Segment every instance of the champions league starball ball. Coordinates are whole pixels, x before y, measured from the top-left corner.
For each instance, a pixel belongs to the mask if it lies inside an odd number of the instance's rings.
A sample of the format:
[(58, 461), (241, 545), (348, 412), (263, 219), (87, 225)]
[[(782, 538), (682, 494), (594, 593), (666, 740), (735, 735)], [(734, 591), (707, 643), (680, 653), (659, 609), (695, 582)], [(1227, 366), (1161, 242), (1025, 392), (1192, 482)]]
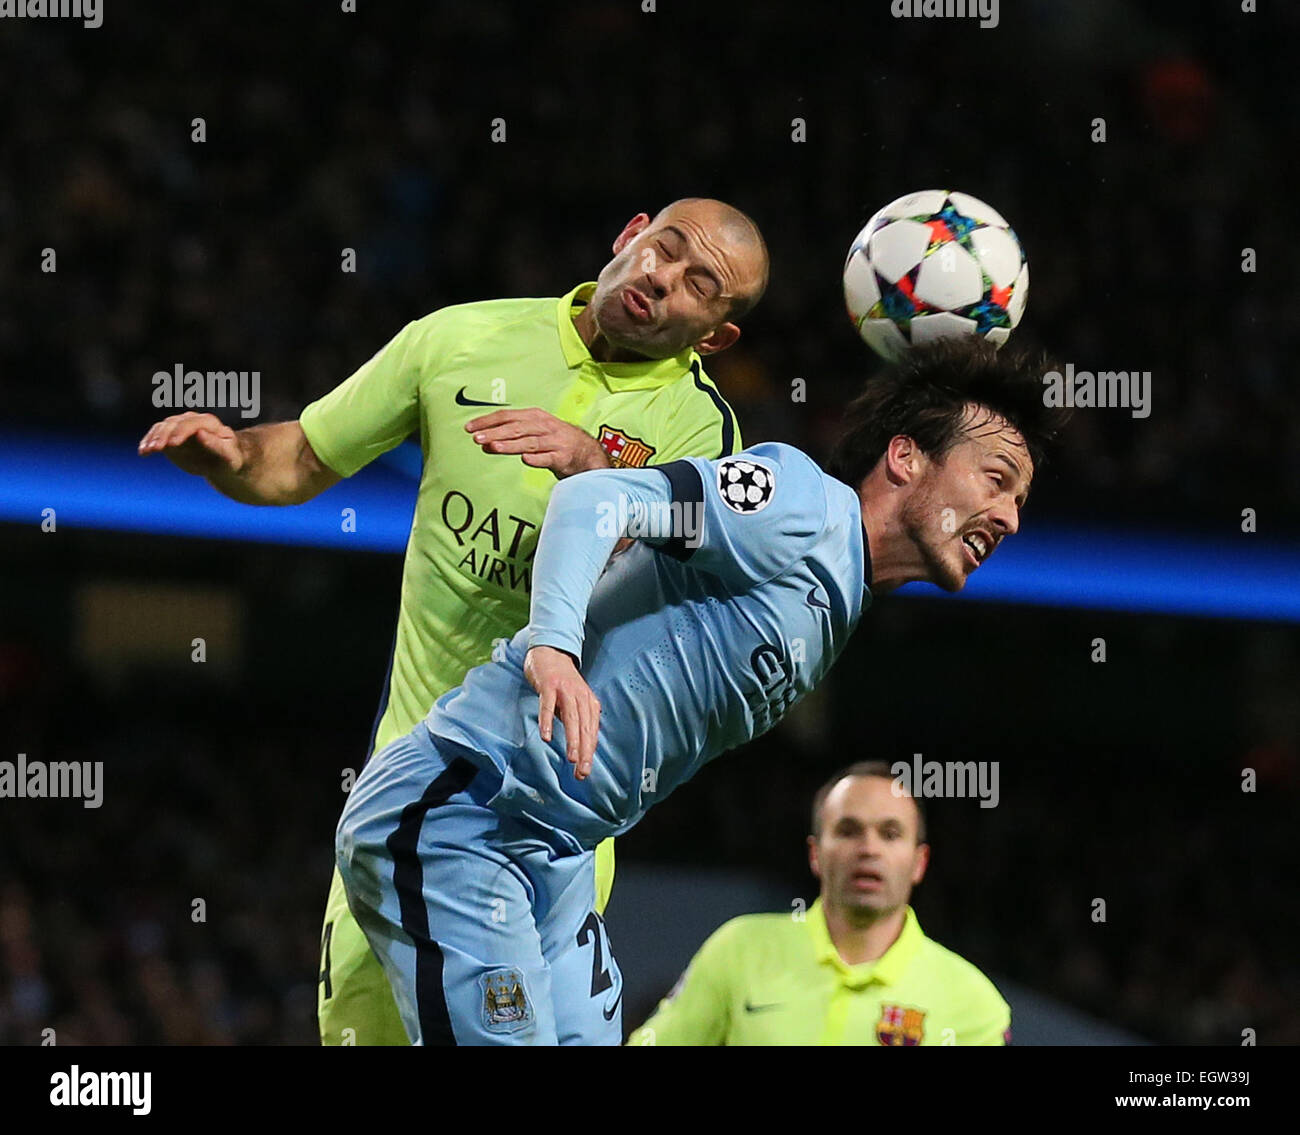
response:
[(955, 191), (929, 189), (900, 198), (874, 214), (852, 242), (842, 275), (847, 309), (861, 337), (883, 358), (894, 360), (913, 345), (965, 334), (978, 335), (1000, 347), (1023, 316), (1028, 292), (1028, 264), (1017, 236), (1003, 217), (980, 199)]

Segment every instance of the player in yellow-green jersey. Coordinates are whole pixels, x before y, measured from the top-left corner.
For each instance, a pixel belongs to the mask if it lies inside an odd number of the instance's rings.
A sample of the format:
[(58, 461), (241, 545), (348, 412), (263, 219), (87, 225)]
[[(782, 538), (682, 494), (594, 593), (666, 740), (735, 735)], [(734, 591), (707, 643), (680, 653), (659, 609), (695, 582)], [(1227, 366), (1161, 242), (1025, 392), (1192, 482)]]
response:
[(810, 863), (821, 884), (819, 897), (806, 912), (742, 916), (726, 923), (705, 942), (674, 989), (644, 1026), (631, 1035), (630, 1045), (1001, 1045), (1010, 1041), (1010, 1010), (992, 983), (972, 964), (925, 936), (908, 901), (929, 863), (924, 816), (918, 801), (896, 787), (894, 775), (884, 762), (860, 762), (834, 777), (816, 794), (809, 847)]
[[(693, 456), (717, 458), (742, 447), (734, 415), (702, 368), (701, 358), (730, 346), (740, 334), (735, 322), (756, 303), (767, 283), (767, 251), (754, 222), (730, 206), (708, 199), (683, 199), (651, 218), (641, 213), (623, 228), (598, 279), (556, 299), (511, 299), (451, 306), (412, 322), (349, 379), (304, 410), (299, 421), (232, 431), (211, 414), (181, 414), (154, 425), (141, 441), (140, 453), (165, 452), (179, 467), (206, 477), (220, 492), (247, 503), (290, 504), (309, 499), (413, 435), (420, 441), (425, 461), (406, 556), (394, 649), (368, 753), (409, 731), (439, 697), (527, 622), (532, 558), (549, 495), (558, 477), (608, 465), (638, 467)], [(323, 930), (318, 1009), (323, 1044), (403, 1044), (408, 1042), (381, 968), (350, 913), (335, 871)], [(613, 881), (613, 846), (608, 840), (599, 848), (593, 909), (602, 912)], [(557, 247), (566, 240), (562, 225), (550, 233)]]

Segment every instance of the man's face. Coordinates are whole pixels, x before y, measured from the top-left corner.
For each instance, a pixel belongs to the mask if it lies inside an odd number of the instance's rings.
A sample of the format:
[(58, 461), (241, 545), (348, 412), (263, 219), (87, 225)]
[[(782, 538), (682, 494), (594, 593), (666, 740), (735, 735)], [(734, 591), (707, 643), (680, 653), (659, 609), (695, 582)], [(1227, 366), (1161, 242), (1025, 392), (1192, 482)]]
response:
[(993, 552), (1002, 539), (1019, 531), (1019, 514), (1026, 501), (1034, 469), (1022, 435), (1003, 419), (970, 405), (963, 437), (939, 462), (921, 455), (919, 478), (899, 512), (902, 525), (923, 558), (931, 582), (952, 593), (961, 590), (968, 578)]
[(917, 843), (918, 812), (912, 797), (893, 793), (893, 781), (882, 776), (843, 778), (827, 795), (822, 811), (820, 835), (809, 839), (811, 868), (820, 881), (823, 905), (873, 920), (907, 905), (913, 887), (922, 880), (928, 860), (928, 845)]
[(733, 301), (756, 287), (761, 270), (756, 250), (746, 242), (706, 204), (676, 208), (652, 223), (644, 214), (630, 222), (615, 244), (615, 255), (600, 274), (591, 305), (597, 329), (613, 347), (650, 358), (670, 358), (693, 344), (703, 355), (722, 349), (739, 333), (726, 319)]

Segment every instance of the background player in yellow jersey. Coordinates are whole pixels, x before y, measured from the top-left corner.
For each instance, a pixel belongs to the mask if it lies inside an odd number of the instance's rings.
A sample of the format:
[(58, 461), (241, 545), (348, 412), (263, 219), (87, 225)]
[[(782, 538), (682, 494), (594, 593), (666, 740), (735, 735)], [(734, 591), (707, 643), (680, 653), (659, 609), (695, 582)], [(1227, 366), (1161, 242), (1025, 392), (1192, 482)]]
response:
[[(409, 325), (338, 388), (305, 409), (299, 420), (233, 431), (210, 414), (178, 414), (154, 425), (140, 442), (140, 453), (164, 452), (182, 469), (205, 477), (223, 494), (249, 504), (294, 504), (310, 499), (414, 434), (420, 439), (425, 462), (405, 564), (394, 652), (368, 754), (409, 731), (435, 701), (527, 622), (532, 557), (555, 478), (598, 467), (661, 464), (689, 456), (718, 458), (742, 447), (733, 414), (702, 370), (701, 358), (730, 346), (740, 335), (736, 322), (761, 298), (769, 270), (764, 242), (752, 220), (724, 202), (684, 198), (653, 217), (640, 213), (624, 227), (599, 278), (560, 298), (487, 301), (443, 308)], [(381, 968), (350, 912), (336, 871), (324, 924), (318, 1007), (323, 1044), (407, 1044), (407, 1040)], [(602, 911), (612, 883), (613, 849), (607, 840), (597, 855), (595, 910)], [(564, 227), (555, 223), (554, 245), (564, 245)]]
[(801, 919), (788, 913), (743, 916), (726, 923), (703, 944), (674, 991), (628, 1042), (634, 1045), (999, 1045), (1010, 1041), (1010, 1010), (994, 986), (975, 966), (925, 936), (909, 903), (912, 888), (922, 881), (930, 856), (920, 803), (900, 790), (885, 762), (859, 762), (833, 777), (815, 795), (808, 847), (811, 869), (820, 881), (820, 896)]

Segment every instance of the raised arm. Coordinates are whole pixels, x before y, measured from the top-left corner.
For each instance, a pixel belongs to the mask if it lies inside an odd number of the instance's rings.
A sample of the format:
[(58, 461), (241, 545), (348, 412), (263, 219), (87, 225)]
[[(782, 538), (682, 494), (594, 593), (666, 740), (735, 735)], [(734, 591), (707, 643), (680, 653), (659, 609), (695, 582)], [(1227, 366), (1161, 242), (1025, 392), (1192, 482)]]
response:
[(310, 499), (402, 442), (419, 428), (420, 387), (423, 375), (434, 373), (442, 354), (438, 336), (442, 312), (436, 312), (408, 324), (365, 364), (330, 392), (304, 408), (298, 421), (255, 426), (236, 432), (211, 414), (193, 412), (176, 415), (155, 424), (138, 445), (141, 456), (163, 451), (181, 469), (206, 478), (220, 493), (243, 503), (263, 505), (298, 504)]
[(562, 481), (552, 492), (541, 531), (534, 563), (529, 630), (529, 647), (548, 646), (580, 659), (582, 655), (586, 613), (593, 588), (615, 548), (624, 537), (649, 534), (647, 525), (636, 526), (657, 504), (664, 511), (671, 501), (671, 483), (656, 467), (636, 470), (601, 470), (585, 472)]
[(190, 412), (167, 418), (151, 427), (139, 444), (138, 452), (143, 456), (161, 452), (185, 472), (204, 477), (216, 490), (241, 503), (260, 505), (287, 505), (305, 502), (339, 481), (339, 476), (320, 462), (298, 421), (260, 425), (237, 431), (224, 424), (214, 414)]
[(825, 526), (826, 502), (823, 477), (809, 458), (788, 446), (761, 445), (738, 456), (711, 462), (693, 459), (642, 469), (610, 469), (580, 473), (561, 482), (552, 492), (535, 555), (525, 676), (539, 695), (539, 723), (542, 739), (550, 743), (552, 715), (558, 713), (565, 728), (568, 758), (580, 780), (589, 773), (594, 757), (600, 707), (580, 673), (587, 609), (593, 590), (613, 551), (628, 538), (646, 539), (663, 553), (742, 587), (762, 582), (794, 563)]
[(524, 663), (524, 675), (539, 696), (539, 732), (544, 741), (551, 743), (554, 717), (558, 715), (564, 727), (567, 758), (579, 780), (587, 778), (593, 765), (599, 728), (600, 704), (579, 671), (583, 646), (585, 615), (592, 590), (614, 549), (629, 533), (629, 514), (650, 501), (668, 502), (670, 495), (667, 479), (653, 470), (604, 470), (579, 474), (562, 481), (552, 493), (540, 535), (534, 566), (528, 651)]
[(529, 647), (546, 645), (581, 659), (587, 607), (593, 589), (616, 545), (626, 536), (646, 540), (665, 554), (744, 588), (763, 581), (794, 564), (824, 528), (827, 516), (824, 477), (810, 459), (790, 446), (763, 444), (739, 455), (714, 461), (691, 459), (640, 469), (615, 469), (584, 472), (559, 483), (552, 493), (539, 539), (534, 565), (529, 630)]

